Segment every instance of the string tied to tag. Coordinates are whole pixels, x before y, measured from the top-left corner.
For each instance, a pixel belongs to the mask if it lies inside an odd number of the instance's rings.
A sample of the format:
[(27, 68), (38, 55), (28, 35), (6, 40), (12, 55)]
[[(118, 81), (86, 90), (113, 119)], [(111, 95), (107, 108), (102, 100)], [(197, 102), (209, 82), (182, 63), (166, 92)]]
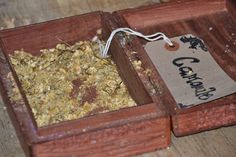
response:
[(135, 31), (129, 28), (119, 28), (114, 30), (113, 30), (105, 45), (105, 47), (102, 43), (98, 38), (94, 38), (93, 40), (98, 42), (100, 50), (101, 56), (103, 58), (107, 58), (108, 56), (107, 54), (112, 40), (114, 37), (118, 32), (122, 32), (126, 33), (130, 35), (134, 35), (145, 39), (146, 40), (151, 42), (162, 39), (170, 46), (174, 46), (174, 45), (170, 39), (163, 33), (162, 32), (158, 32), (154, 34), (149, 35), (145, 35), (140, 32)]

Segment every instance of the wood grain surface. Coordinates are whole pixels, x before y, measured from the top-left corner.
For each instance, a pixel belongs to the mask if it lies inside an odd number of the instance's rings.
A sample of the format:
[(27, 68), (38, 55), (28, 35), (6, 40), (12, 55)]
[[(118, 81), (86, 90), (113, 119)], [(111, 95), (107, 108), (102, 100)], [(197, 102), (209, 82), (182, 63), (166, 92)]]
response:
[[(50, 0), (52, 1), (43, 0), (39, 1), (35, 0), (0, 0), (0, 29), (12, 28), (18, 26), (50, 20), (89, 12), (98, 10), (109, 11), (118, 10), (126, 8), (135, 7), (143, 5), (147, 5), (160, 2), (158, 0), (123, 0), (122, 2), (118, 0), (70, 0), (66, 1), (62, 0)], [(234, 157), (236, 153), (236, 125), (231, 127), (223, 128), (186, 137), (177, 138), (172, 135), (172, 143), (170, 148), (146, 154), (141, 155), (138, 157)], [(16, 137), (14, 130), (7, 114), (4, 104), (0, 100), (0, 157), (25, 157)]]

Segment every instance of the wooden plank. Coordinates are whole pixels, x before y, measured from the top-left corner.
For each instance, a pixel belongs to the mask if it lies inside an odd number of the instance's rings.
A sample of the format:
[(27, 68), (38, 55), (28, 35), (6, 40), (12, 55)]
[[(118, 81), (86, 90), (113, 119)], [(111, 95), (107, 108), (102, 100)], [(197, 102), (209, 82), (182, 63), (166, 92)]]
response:
[(233, 127), (228, 127), (219, 129), (217, 130), (205, 132), (189, 136), (178, 138), (173, 135), (172, 136), (172, 143), (169, 149), (162, 150), (137, 156), (135, 157), (191, 157), (234, 157), (236, 152), (235, 137), (236, 126), (231, 126)]
[(87, 156), (85, 157), (94, 156), (109, 156), (120, 157), (129, 156), (135, 154), (152, 151), (158, 148), (166, 148), (167, 145), (169, 145), (169, 140), (166, 140), (166, 137), (169, 137), (169, 132), (170, 130), (168, 125), (169, 123), (169, 118), (164, 118), (148, 120), (136, 123), (131, 123), (124, 125), (116, 127), (110, 127), (106, 129), (95, 131), (81, 135), (69, 137), (64, 139), (35, 144), (32, 150), (35, 157), (54, 157), (77, 156)]
[(24, 154), (16, 135), (15, 131), (8, 115), (5, 107), (2, 101), (2, 99), (0, 96), (0, 156), (3, 157), (8, 157), (6, 156), (13, 157), (24, 157)]

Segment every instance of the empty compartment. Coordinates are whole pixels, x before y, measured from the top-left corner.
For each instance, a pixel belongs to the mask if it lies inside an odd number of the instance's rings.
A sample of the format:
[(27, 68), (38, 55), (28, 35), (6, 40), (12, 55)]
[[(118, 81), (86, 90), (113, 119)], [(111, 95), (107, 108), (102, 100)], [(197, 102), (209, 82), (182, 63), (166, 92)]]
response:
[[(201, 0), (184, 0), (182, 1), (175, 1), (163, 4), (119, 11), (115, 13), (117, 23), (119, 23), (119, 27), (128, 27), (148, 35), (158, 32), (162, 32), (171, 38), (189, 34), (202, 38), (208, 47), (210, 53), (223, 70), (235, 81), (236, 79), (236, 58), (235, 54), (236, 48), (236, 3), (232, 0), (211, 0), (207, 1)], [(148, 82), (147, 75), (141, 71), (142, 74), (138, 74), (139, 77), (154, 102), (159, 100), (158, 97), (162, 97), (165, 104), (169, 109), (172, 116), (172, 128), (175, 135), (180, 136), (191, 134), (223, 126), (232, 125), (236, 123), (236, 94), (232, 94), (228, 96), (206, 103), (186, 109), (180, 109), (177, 105), (166, 85), (149, 57), (143, 47), (146, 45), (147, 41), (140, 38), (138, 41), (136, 37), (131, 36), (129, 41), (124, 47), (123, 45), (124, 53), (131, 60), (137, 60), (142, 62), (142, 69), (150, 69), (153, 73)], [(159, 87), (160, 92), (156, 94), (151, 93), (148, 86), (154, 83)], [(135, 72), (140, 73), (140, 68)], [(116, 40), (121, 40), (118, 36)], [(134, 51), (137, 53), (129, 53)]]

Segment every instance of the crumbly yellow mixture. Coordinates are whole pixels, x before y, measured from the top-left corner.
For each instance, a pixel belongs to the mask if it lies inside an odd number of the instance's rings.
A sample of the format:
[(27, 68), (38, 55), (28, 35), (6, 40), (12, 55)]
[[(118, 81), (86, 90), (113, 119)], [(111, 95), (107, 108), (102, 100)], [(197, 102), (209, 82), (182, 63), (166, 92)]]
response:
[[(35, 56), (23, 51), (17, 51), (12, 55), (10, 57), (12, 63), (18, 76), (33, 112), (38, 126), (43, 126), (63, 121), (75, 119), (99, 113), (102, 113), (136, 105), (130, 96), (118, 73), (115, 65), (111, 58), (103, 59), (99, 58), (99, 47), (96, 42), (82, 41), (71, 46), (66, 44), (59, 44), (55, 47), (57, 48), (41, 50), (41, 55)], [(13, 90), (11, 101), (19, 101), (18, 90)]]

